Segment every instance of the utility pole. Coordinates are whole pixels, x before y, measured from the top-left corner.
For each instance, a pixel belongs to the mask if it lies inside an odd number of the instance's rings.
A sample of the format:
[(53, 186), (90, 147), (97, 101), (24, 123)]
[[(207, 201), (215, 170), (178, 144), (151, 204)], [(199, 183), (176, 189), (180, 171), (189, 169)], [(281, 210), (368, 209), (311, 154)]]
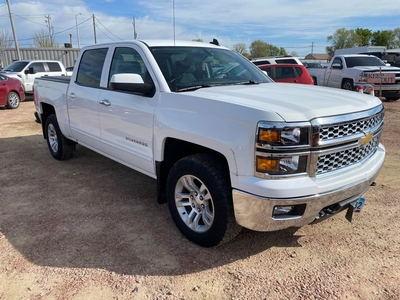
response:
[(54, 46), (53, 43), (54, 45), (53, 34), (53, 29), (51, 25), (51, 21), (50, 23), (51, 18), (50, 15), (45, 15), (46, 20), (45, 21), (48, 25), (49, 37), (50, 43), (51, 41), (52, 46)]
[(79, 14), (75, 14), (76, 27), (77, 39), (78, 44), (78, 48), (80, 48), (80, 41), (79, 34), (78, 23), (77, 16), (82, 14), (80, 12)]
[(14, 26), (14, 24), (11, 9), (10, 5), (9, 0), (6, 0), (8, 7), (9, 16), (12, 29), (14, 40), (18, 60), (21, 60), (21, 57), (18, 42)]
[(314, 42), (312, 42), (311, 49), (311, 55), (313, 55)]
[(92, 19), (93, 17), (93, 22), (94, 34), (94, 38), (95, 44), (97, 44), (96, 29), (95, 20), (95, 16), (93, 13)]
[(135, 16), (133, 16), (133, 23), (132, 21), (134, 32), (134, 39), (137, 39), (138, 36), (136, 31)]

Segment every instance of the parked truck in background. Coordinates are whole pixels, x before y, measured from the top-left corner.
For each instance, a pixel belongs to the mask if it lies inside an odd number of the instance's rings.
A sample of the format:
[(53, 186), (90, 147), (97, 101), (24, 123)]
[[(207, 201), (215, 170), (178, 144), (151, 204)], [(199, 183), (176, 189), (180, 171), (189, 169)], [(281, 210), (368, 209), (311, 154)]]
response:
[(136, 41), (88, 46), (82, 49), (71, 77), (37, 78), (34, 84), (35, 114), (42, 124), (43, 134), (52, 156), (59, 160), (68, 159), (77, 151), (76, 144), (82, 145), (155, 179), (158, 203), (167, 202), (173, 221), (184, 236), (199, 245), (210, 247), (231, 239), (244, 227), (258, 231), (273, 231), (291, 227), (298, 227), (325, 219), (345, 209), (351, 214), (354, 207), (360, 208), (364, 200), (362, 196), (373, 182), (384, 162), (385, 149), (380, 143), (384, 119), (384, 107), (379, 99), (372, 96), (319, 87), (272, 82), (260, 69), (239, 54), (214, 42), (209, 44), (205, 43), (178, 41)]
[(365, 54), (372, 55), (376, 56), (386, 63), (392, 66), (400, 67), (400, 48), (394, 49), (389, 49), (385, 46), (362, 46), (358, 47), (338, 49), (335, 51), (335, 55), (352, 54)]
[(354, 54), (346, 55), (335, 55), (330, 62), (327, 68), (308, 68), (309, 73), (313, 79), (315, 85), (325, 86), (350, 90), (356, 90), (359, 86), (364, 87), (364, 92), (370, 94), (370, 87), (374, 87), (375, 95), (384, 97), (388, 100), (396, 100), (400, 98), (400, 68), (396, 67), (388, 66), (381, 60), (377, 57), (372, 55)]

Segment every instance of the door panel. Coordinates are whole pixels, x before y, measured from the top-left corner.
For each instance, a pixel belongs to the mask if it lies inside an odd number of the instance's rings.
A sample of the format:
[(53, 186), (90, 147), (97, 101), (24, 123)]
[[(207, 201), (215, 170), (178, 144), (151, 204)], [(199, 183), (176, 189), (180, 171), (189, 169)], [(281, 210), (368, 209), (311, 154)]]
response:
[[(101, 131), (101, 140), (104, 151), (120, 161), (128, 165), (133, 168), (150, 175), (154, 175), (155, 171), (153, 161), (153, 118), (156, 98), (126, 92), (114, 91), (110, 89), (103, 89), (100, 94), (99, 118)], [(128, 47), (117, 47), (114, 51), (108, 78), (111, 79), (112, 74), (125, 73), (133, 73), (141, 75), (144, 80), (148, 74), (147, 69), (142, 59), (135, 49)]]
[(103, 66), (108, 49), (105, 48), (87, 50), (82, 56), (80, 65), (78, 67), (78, 74), (75, 82), (71, 82), (66, 96), (69, 114), (70, 126), (72, 134), (80, 143), (101, 150), (100, 135), (100, 127), (98, 113), (99, 106), (100, 84)]

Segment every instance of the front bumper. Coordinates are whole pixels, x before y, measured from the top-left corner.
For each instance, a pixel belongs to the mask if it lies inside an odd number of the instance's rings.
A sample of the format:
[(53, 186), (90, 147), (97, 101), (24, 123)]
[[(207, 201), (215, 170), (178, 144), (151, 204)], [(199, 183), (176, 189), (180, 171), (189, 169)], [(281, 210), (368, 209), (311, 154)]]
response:
[[(322, 212), (323, 210), (336, 204), (343, 208), (354, 202), (358, 199), (365, 193), (376, 178), (383, 164), (385, 151), (382, 147), (379, 156), (375, 161), (376, 164), (373, 171), (367, 175), (366, 173), (362, 172), (366, 175), (363, 179), (359, 179), (355, 182), (331, 189), (325, 192), (321, 192), (298, 197), (274, 198), (259, 196), (239, 190), (233, 188), (233, 201), (235, 216), (237, 223), (246, 228), (257, 231), (274, 231), (292, 227), (301, 227), (311, 223), (318, 219), (323, 215), (328, 216)], [(286, 207), (293, 206), (301, 207), (300, 213), (296, 214), (280, 216), (278, 217), (274, 216), (274, 207)], [(342, 176), (348, 176), (347, 182), (351, 182), (350, 178), (354, 178), (350, 171), (346, 174), (342, 174)], [(367, 168), (369, 166), (364, 166), (360, 169)], [(292, 188), (288, 185), (287, 190)], [(297, 191), (302, 189), (298, 186)], [(293, 185), (292, 189), (297, 190)]]
[(378, 96), (385, 97), (396, 98), (400, 98), (400, 84), (396, 84), (384, 85), (376, 84), (372, 85), (367, 83), (358, 82), (354, 84), (354, 90), (357, 91), (360, 86), (363, 87), (363, 92), (369, 94), (371, 94), (371, 88), (374, 87), (374, 91), (373, 92), (375, 96), (380, 97)]

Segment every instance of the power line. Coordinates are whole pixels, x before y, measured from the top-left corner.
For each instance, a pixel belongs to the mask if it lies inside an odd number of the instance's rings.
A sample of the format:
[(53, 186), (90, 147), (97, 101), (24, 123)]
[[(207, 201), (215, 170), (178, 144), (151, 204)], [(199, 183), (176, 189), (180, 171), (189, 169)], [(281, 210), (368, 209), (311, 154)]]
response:
[[(114, 34), (103, 25), (97, 17), (96, 18), (97, 22), (103, 26), (107, 31), (108, 32), (116, 38), (120, 40), (125, 40), (121, 38), (120, 38)], [(101, 29), (97, 26), (97, 27), (99, 30)]]

